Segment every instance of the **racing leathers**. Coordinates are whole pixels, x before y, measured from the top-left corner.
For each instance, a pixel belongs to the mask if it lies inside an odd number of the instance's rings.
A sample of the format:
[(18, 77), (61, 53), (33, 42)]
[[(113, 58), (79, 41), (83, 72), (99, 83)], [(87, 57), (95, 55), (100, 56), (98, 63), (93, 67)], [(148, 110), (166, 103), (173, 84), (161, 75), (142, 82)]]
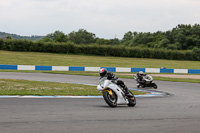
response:
[(138, 73), (137, 72), (137, 77), (136, 81), (141, 84), (144, 84), (145, 82), (145, 80), (143, 80), (143, 76), (146, 76), (146, 74), (142, 74), (142, 75)]

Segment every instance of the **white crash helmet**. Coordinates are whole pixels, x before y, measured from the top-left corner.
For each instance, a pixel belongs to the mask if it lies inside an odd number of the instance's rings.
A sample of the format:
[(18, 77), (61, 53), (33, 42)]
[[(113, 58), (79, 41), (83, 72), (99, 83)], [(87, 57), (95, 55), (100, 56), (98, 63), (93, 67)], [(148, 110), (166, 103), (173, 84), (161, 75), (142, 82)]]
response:
[(139, 75), (142, 76), (144, 75), (143, 71), (139, 71)]

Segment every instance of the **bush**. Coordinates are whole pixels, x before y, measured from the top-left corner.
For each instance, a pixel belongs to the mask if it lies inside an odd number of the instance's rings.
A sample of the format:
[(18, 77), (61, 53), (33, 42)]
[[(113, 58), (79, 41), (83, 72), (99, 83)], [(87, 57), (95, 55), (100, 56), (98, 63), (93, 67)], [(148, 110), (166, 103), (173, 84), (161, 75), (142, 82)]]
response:
[(3, 50), (3, 47), (4, 43), (3, 39), (0, 39), (0, 49)]
[(198, 60), (200, 60), (200, 48), (194, 47), (192, 51), (193, 51), (195, 59)]
[(43, 52), (55, 53), (78, 54), (87, 54), (105, 56), (129, 57), (142, 58), (153, 58), (160, 59), (181, 60), (200, 60), (200, 49), (198, 48), (194, 48), (193, 50), (187, 51), (170, 50), (164, 49), (141, 48), (137, 47), (114, 46), (108, 45), (99, 45), (95, 44), (85, 45), (77, 45), (72, 42), (63, 43), (49, 42), (48, 43), (44, 42), (35, 42), (26, 40), (0, 39), (0, 48), (1, 50), (20, 51)]

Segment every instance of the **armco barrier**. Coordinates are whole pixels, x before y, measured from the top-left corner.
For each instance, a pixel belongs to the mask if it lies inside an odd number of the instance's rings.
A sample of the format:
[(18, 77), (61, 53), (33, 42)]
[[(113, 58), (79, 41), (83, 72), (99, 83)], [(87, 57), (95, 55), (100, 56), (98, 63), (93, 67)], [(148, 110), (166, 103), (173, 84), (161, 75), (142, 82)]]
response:
[[(85, 67), (67, 66), (42, 66), (24, 65), (0, 65), (0, 70), (35, 70), (52, 71), (99, 71), (100, 68), (102, 68), (102, 67)], [(113, 72), (137, 72), (141, 71), (149, 73), (175, 73), (196, 74), (200, 74), (200, 69), (172, 69), (154, 68), (131, 68), (113, 67), (103, 67), (106, 68), (107, 68), (108, 71)]]

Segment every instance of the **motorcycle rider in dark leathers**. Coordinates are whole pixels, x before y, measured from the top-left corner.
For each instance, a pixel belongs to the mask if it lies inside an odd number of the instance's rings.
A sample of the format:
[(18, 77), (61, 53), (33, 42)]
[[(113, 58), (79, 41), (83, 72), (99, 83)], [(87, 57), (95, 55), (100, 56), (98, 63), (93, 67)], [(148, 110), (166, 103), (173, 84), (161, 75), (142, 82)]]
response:
[(148, 74), (144, 74), (143, 71), (139, 71), (137, 74), (137, 82), (141, 84), (144, 84), (145, 82), (145, 80), (143, 80), (143, 76), (146, 76)]
[(101, 68), (99, 71), (100, 77), (101, 75), (100, 79), (104, 77), (107, 77), (108, 80), (112, 80), (116, 81), (116, 84), (120, 86), (124, 89), (125, 93), (126, 96), (130, 97), (134, 96), (129, 92), (129, 90), (122, 80), (118, 80), (118, 76), (117, 76), (114, 74), (110, 72), (109, 71), (108, 73), (106, 68)]

